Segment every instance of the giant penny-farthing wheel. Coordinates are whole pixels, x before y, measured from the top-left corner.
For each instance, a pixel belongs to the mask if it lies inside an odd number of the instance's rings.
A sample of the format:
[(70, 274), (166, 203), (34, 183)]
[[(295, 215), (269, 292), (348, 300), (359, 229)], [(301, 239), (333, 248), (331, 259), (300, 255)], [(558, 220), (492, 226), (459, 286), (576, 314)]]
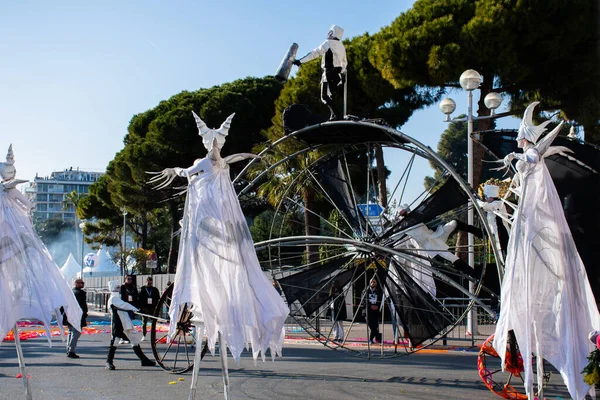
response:
[[(428, 147), (378, 121), (365, 122), (339, 121), (311, 126), (287, 135), (266, 147), (234, 180), (242, 202), (262, 198), (273, 204), (273, 212), (266, 217), (265, 240), (256, 243), (256, 250), (264, 270), (271, 271), (290, 307), (290, 320), (286, 328), (301, 336), (307, 335), (334, 349), (351, 351), (355, 355), (390, 357), (405, 355), (430, 345), (454, 329), (466, 331), (466, 317), (475, 303), (481, 313), (496, 316), (484, 299), (495, 297), (482, 284), (488, 260), (496, 254), (483, 213), (474, 202), (473, 192), (449, 165)], [(475, 225), (483, 233), (475, 242), (474, 249), (477, 267), (474, 271), (457, 268), (443, 257), (433, 257), (437, 251), (406, 233), (424, 225), (440, 236), (444, 225), (454, 219), (466, 220), (468, 207), (474, 207)], [(386, 293), (387, 299), (380, 315), (382, 343), (372, 344), (368, 342), (369, 333), (361, 305), (365, 303), (365, 287), (374, 275)], [(328, 294), (334, 279), (341, 285), (346, 311), (343, 341), (333, 341), (330, 314), (336, 299)], [(411, 212), (402, 220), (398, 216), (399, 204), (409, 204)], [(456, 253), (467, 260), (468, 245), (456, 245)], [(381, 207), (382, 188), (379, 182), (385, 182), (387, 206)], [(435, 178), (429, 179), (428, 189), (423, 188), (425, 175), (435, 176), (430, 166), (436, 167)], [(453, 252), (456, 235), (448, 241)], [(386, 169), (377, 168), (377, 159)]]

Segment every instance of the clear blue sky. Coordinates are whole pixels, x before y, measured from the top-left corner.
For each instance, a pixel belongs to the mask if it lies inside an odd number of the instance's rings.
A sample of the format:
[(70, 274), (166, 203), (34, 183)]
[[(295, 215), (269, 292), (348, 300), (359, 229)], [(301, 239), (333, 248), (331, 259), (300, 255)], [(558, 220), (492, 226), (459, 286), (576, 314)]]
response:
[[(0, 106), (0, 154), (3, 158), (9, 144), (13, 142), (18, 178), (32, 180), (36, 174), (49, 175), (52, 171), (72, 167), (101, 171), (123, 146), (122, 141), (131, 117), (184, 90), (197, 90), (248, 76), (260, 77), (273, 74), (290, 44), (296, 41), (300, 46), (299, 54), (303, 54), (322, 42), (331, 24), (336, 23), (345, 29), (345, 38), (368, 32), (374, 34), (411, 6), (413, 2), (399, 0), (334, 2), (241, 0), (201, 1), (43, 1), (4, 2), (0, 15)], [(401, 130), (435, 149), (440, 135), (446, 126), (436, 105), (414, 115)], [(458, 103), (457, 111), (466, 113), (466, 93), (458, 92), (451, 95)], [(500, 127), (517, 127), (519, 120), (509, 119)]]

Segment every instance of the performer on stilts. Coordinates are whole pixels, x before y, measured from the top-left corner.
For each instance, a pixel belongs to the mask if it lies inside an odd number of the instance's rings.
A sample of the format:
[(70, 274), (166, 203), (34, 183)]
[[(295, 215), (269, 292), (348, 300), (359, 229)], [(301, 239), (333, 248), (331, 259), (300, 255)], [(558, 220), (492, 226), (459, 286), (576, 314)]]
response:
[[(266, 350), (270, 350), (273, 358), (281, 353), (284, 336), (283, 326), (289, 311), (286, 305), (262, 270), (255, 252), (253, 242), (230, 177), (229, 164), (256, 156), (252, 154), (237, 154), (222, 158), (220, 152), (228, 134), (233, 114), (217, 129), (211, 129), (193, 112), (204, 145), (208, 152), (207, 157), (197, 160), (190, 168), (168, 168), (157, 174), (149, 183), (158, 183), (157, 189), (165, 188), (178, 176), (188, 178), (188, 185), (174, 288), (170, 311), (170, 334), (174, 334), (179, 314), (184, 305), (190, 306), (196, 320), (203, 321), (210, 351), (214, 354), (215, 344), (218, 340), (223, 371), (225, 398), (229, 398), (229, 389), (226, 354), (228, 348), (237, 364), (244, 348), (251, 348), (255, 361), (260, 354), (264, 362)], [(190, 398), (194, 396), (202, 346), (197, 346)]]
[(562, 126), (562, 122), (543, 139), (539, 139), (549, 121), (537, 126), (533, 124), (532, 115), (537, 101), (527, 107), (517, 138), (519, 148), (523, 148), (523, 153), (512, 153), (505, 157), (504, 163), (507, 168), (516, 158), (516, 164), (518, 187), (513, 191), (520, 197), (511, 228), (506, 258), (504, 279), (502, 283), (500, 316), (497, 324), (493, 346), (505, 365), (508, 331), (513, 330), (523, 359), (525, 388), (529, 398), (534, 399), (533, 386), (532, 353), (537, 356), (538, 387), (542, 388), (544, 358), (560, 372), (572, 399), (583, 399), (590, 388), (583, 380), (582, 371), (587, 364), (586, 358), (594, 346), (586, 339), (589, 332), (600, 328), (600, 317), (584, 266), (579, 255), (565, 218), (562, 205), (544, 159), (550, 155), (560, 153), (569, 149), (550, 146)]
[[(0, 337), (1, 341), (12, 328), (13, 331), (27, 398), (32, 398), (20, 345), (17, 321), (23, 318), (37, 319), (45, 325), (48, 344), (52, 346), (50, 328), (52, 319), (61, 315), (59, 310), (63, 306), (64, 312), (75, 330), (81, 331), (80, 324), (82, 313), (72, 291), (44, 245), (33, 229), (30, 216), (32, 205), (29, 201), (15, 186), (26, 181), (15, 179), (16, 173), (15, 162), (11, 144), (5, 162), (0, 162)], [(64, 341), (63, 326), (59, 324), (61, 335)]]

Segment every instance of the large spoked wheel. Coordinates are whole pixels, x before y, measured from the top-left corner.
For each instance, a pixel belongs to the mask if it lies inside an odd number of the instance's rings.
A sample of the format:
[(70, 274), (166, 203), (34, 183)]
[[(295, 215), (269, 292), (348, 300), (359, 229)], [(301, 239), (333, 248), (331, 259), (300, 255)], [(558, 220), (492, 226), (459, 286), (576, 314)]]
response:
[[(524, 371), (523, 360), (513, 336), (512, 340), (509, 339), (507, 346), (505, 359), (507, 364), (502, 372), (501, 360), (497, 352), (492, 346), (494, 335), (491, 335), (484, 343), (481, 348), (478, 357), (478, 369), (480, 377), (488, 388), (494, 393), (503, 398), (508, 399), (527, 400), (527, 397), (524, 386), (523, 371)], [(551, 377), (551, 370), (545, 361), (543, 381), (543, 385), (545, 388)], [(537, 384), (537, 379), (534, 375), (534, 393), (536, 396), (540, 393)], [(532, 357), (532, 367), (535, 375), (536, 373), (536, 357)]]
[[(275, 207), (266, 217), (265, 239), (255, 245), (264, 270), (270, 271), (278, 283), (289, 306), (294, 323), (287, 325), (288, 332), (313, 338), (332, 348), (370, 357), (376, 352), (383, 357), (404, 355), (431, 345), (454, 330), (463, 340), (474, 334), (463, 321), (475, 303), (482, 314), (496, 316), (489, 303), (497, 301), (497, 296), (486, 290), (482, 283), (489, 259), (494, 259), (494, 241), (487, 240), (489, 229), (482, 212), (477, 205), (470, 189), (451, 167), (429, 148), (393, 129), (376, 123), (339, 121), (308, 127), (276, 141), (260, 153), (261, 159), (252, 161), (236, 179), (241, 201), (263, 196)], [(370, 343), (371, 330), (363, 313), (368, 283), (375, 276), (388, 299), (377, 317), (380, 336)], [(465, 268), (470, 246), (450, 233), (456, 226), (478, 233), (473, 246), (476, 270)], [(449, 248), (435, 248), (425, 240), (414, 240), (419, 236), (417, 230), (446, 238)], [(332, 322), (332, 313), (344, 316), (342, 335)], [(329, 293), (334, 280), (342, 287), (341, 293), (332, 297)], [(401, 204), (409, 204), (411, 212), (402, 219), (399, 212)], [(466, 229), (468, 208), (473, 208), (476, 217)], [(487, 337), (493, 330), (492, 324), (477, 329)], [(340, 298), (344, 306), (343, 312), (335, 310)]]
[(170, 373), (179, 374), (187, 372), (193, 368), (195, 351), (198, 344), (202, 346), (202, 358), (207, 350), (207, 345), (202, 336), (202, 332), (198, 333), (193, 323), (192, 318), (193, 314), (184, 305), (184, 310), (179, 314), (179, 318), (174, 336), (170, 340), (168, 336), (168, 330), (169, 326), (167, 321), (169, 317), (168, 311), (171, 304), (171, 300), (173, 291), (173, 284), (165, 290), (155, 309), (154, 316), (161, 319), (152, 319), (151, 336), (151, 345), (153, 354), (158, 365), (166, 371)]

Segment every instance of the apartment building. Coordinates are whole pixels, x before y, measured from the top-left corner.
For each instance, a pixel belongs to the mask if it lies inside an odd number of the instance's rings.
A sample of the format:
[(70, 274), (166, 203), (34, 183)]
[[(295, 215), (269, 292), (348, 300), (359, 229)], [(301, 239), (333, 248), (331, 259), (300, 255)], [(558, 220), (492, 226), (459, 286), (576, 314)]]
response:
[(63, 171), (57, 171), (53, 172), (48, 176), (43, 177), (36, 175), (32, 184), (26, 191), (32, 196), (32, 200), (35, 206), (32, 212), (33, 219), (44, 221), (54, 218), (58, 218), (64, 221), (73, 221), (75, 217), (75, 210), (71, 204), (66, 210), (63, 210), (63, 203), (65, 199), (65, 195), (74, 191), (80, 194), (87, 194), (89, 190), (89, 186), (96, 182), (104, 173), (100, 172), (83, 171), (72, 167)]

